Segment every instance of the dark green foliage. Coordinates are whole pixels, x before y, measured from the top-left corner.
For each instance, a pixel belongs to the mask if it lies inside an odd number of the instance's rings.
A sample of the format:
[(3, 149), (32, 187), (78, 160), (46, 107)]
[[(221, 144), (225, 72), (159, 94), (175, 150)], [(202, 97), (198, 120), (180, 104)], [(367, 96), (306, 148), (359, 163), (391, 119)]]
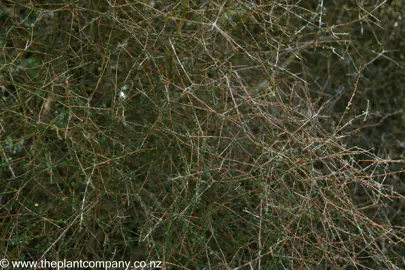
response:
[(403, 123), (403, 39), (401, 33), (404, 26), (402, 2), (352, 1), (116, 1), (10, 1), (0, 4), (0, 237), (0, 256), (12, 260), (64, 259), (73, 260), (162, 260), (168, 269), (338, 269), (343, 268), (400, 269), (405, 251), (403, 229)]

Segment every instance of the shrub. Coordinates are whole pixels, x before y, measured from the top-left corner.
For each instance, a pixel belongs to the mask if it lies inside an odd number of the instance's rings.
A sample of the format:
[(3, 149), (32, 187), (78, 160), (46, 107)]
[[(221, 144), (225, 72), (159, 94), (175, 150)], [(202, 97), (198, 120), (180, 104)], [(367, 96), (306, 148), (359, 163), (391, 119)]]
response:
[[(29, 260), (65, 258), (72, 260), (163, 260), (167, 268), (243, 268), (248, 266), (259, 269), (332, 268), (398, 269), (403, 262), (404, 240), (401, 215), (393, 224), (386, 213), (401, 214), (393, 208), (403, 205), (403, 197), (396, 187), (384, 182), (386, 178), (395, 179), (385, 166), (393, 161), (380, 159), (368, 145), (353, 134), (371, 114), (358, 99), (368, 78), (380, 72), (376, 63), (386, 56), (374, 43), (378, 36), (376, 12), (383, 9), (383, 4), (363, 6), (362, 1), (335, 1), (327, 4), (322, 1), (269, 1), (265, 4), (260, 1), (115, 1), (50, 1), (45, 4), (38, 1), (20, 1), (1, 4), (1, 124), (2, 249), (4, 257), (15, 260)], [(393, 200), (399, 203), (387, 210), (385, 204)]]

